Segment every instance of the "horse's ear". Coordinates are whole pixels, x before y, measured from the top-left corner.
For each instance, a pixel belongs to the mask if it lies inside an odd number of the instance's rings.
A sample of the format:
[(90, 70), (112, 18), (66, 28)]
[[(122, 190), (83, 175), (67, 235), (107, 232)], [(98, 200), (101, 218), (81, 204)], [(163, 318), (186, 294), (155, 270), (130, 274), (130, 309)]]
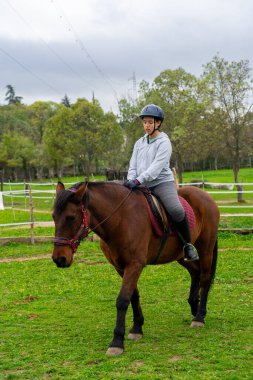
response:
[(59, 181), (58, 182), (56, 188), (56, 194), (59, 195), (64, 189), (65, 191), (65, 187), (63, 183)]
[(82, 202), (81, 201), (84, 195), (87, 188), (88, 182), (86, 182), (80, 186), (75, 193), (75, 198), (78, 202)]

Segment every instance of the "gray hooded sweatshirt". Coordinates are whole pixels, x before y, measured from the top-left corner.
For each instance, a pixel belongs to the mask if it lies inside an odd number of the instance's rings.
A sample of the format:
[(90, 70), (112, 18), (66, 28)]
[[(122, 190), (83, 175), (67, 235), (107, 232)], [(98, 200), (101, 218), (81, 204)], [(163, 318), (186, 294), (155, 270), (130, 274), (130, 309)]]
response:
[(155, 138), (150, 141), (149, 142), (147, 134), (142, 137), (135, 143), (131, 159), (130, 161), (127, 179), (132, 180), (137, 179), (140, 183), (149, 187), (155, 186), (163, 182), (174, 181), (173, 173), (170, 168), (170, 159), (172, 151), (172, 148), (170, 140), (166, 133), (162, 132)]

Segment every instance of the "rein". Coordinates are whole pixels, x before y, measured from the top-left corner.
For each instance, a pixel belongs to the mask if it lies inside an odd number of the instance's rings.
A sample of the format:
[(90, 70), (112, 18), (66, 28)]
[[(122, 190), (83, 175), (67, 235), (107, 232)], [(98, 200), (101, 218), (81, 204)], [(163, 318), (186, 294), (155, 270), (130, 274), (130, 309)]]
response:
[(87, 218), (87, 209), (84, 205), (82, 200), (81, 202), (82, 220), (82, 221), (81, 225), (78, 230), (78, 231), (75, 236), (71, 239), (70, 239), (63, 237), (57, 237), (57, 235), (54, 239), (54, 245), (57, 246), (62, 246), (69, 245), (72, 249), (72, 251), (73, 255), (76, 251), (81, 241), (84, 239), (92, 232), (111, 218), (128, 198), (132, 192), (132, 188), (128, 193), (112, 212), (112, 213), (100, 222), (94, 227), (90, 229)]

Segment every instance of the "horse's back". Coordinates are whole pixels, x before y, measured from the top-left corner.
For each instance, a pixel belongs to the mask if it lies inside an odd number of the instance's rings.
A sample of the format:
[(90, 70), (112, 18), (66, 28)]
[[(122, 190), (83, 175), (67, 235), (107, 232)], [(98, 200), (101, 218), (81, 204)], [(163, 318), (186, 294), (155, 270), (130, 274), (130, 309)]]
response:
[(194, 212), (196, 219), (198, 225), (201, 226), (201, 230), (207, 232), (209, 231), (216, 234), (218, 229), (220, 215), (218, 207), (216, 203), (213, 199), (208, 193), (203, 190), (196, 187), (190, 186), (186, 186), (179, 189), (178, 194), (184, 198), (188, 202), (192, 208)]
[(184, 198), (192, 207), (195, 210), (201, 209), (202, 210), (204, 208), (208, 210), (210, 209), (212, 212), (216, 211), (219, 215), (219, 211), (217, 206), (215, 202), (211, 196), (206, 192), (196, 187), (190, 186), (187, 186), (183, 187), (178, 190), (178, 194)]

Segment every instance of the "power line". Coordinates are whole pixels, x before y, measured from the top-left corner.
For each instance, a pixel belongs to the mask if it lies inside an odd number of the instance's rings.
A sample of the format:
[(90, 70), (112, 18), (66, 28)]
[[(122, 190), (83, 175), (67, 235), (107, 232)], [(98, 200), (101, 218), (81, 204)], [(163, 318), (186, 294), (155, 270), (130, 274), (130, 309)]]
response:
[(16, 63), (31, 75), (33, 76), (39, 81), (58, 94), (58, 95), (61, 94), (60, 92), (43, 79), (38, 76), (38, 75), (33, 72), (23, 64), (17, 60), (17, 59), (7, 52), (2, 48), (0, 46), (0, 51)]
[(91, 88), (95, 87), (97, 87), (92, 85), (86, 80), (68, 64), (48, 43), (39, 35), (37, 31), (34, 30), (34, 29), (21, 14), (17, 10), (9, 1), (10, 0), (5, 0), (14, 13), (25, 23), (28, 28), (32, 30), (32, 32), (36, 34), (41, 42), (44, 43), (51, 53), (57, 57), (68, 69), (86, 84), (88, 84)]
[[(96, 69), (106, 82), (109, 86), (113, 92), (118, 104), (118, 99), (117, 92), (113, 86), (110, 80), (103, 71), (97, 64), (94, 59), (89, 52), (77, 33), (71, 22), (70, 22), (63, 9), (58, 5), (59, 8), (62, 14), (68, 25), (68, 31), (71, 31), (73, 34), (75, 38), (75, 40), (79, 45), (81, 49), (81, 51), (85, 53), (86, 57), (87, 58), (88, 58)], [(50, 2), (55, 3), (57, 2), (53, 0)]]

